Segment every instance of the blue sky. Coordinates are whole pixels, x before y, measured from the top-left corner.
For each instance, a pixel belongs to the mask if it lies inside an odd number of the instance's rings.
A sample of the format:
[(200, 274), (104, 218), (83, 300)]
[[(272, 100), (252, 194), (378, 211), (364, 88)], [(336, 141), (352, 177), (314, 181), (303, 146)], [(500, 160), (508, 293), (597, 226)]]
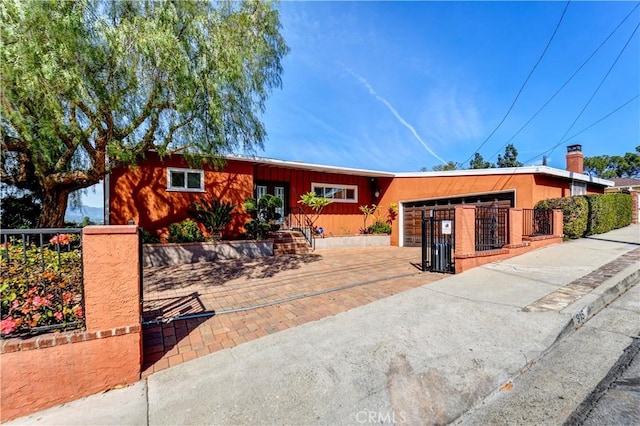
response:
[[(498, 125), (548, 42), (565, 8), (566, 2), (282, 2), (280, 8), (284, 36), (292, 50), (284, 62), (283, 90), (273, 94), (264, 118), (269, 136), (264, 153), (268, 157), (392, 171), (414, 171), (446, 161), (464, 162)], [(560, 87), (637, 4), (628, 2), (571, 2), (555, 36), (505, 122), (479, 151), (487, 159), (504, 150), (503, 146)], [(639, 7), (609, 40), (556, 97), (513, 141), (523, 162), (558, 144), (599, 84), (640, 20)], [(640, 93), (640, 33), (636, 33), (598, 92), (566, 137), (573, 135)], [(621, 110), (569, 142), (582, 144), (585, 155), (622, 154), (640, 144), (640, 102), (637, 98)], [(564, 168), (565, 144), (561, 144), (549, 156), (549, 165)]]
[[(283, 34), (292, 51), (284, 60), (283, 88), (273, 92), (263, 118), (268, 135), (264, 150), (256, 153), (260, 156), (341, 166), (401, 172), (415, 171), (447, 161), (466, 162), (499, 124), (545, 48), (565, 8), (567, 2), (281, 2), (280, 7)], [(505, 121), (478, 151), (493, 163), (510, 138), (525, 165), (540, 164), (542, 154), (559, 144), (548, 156), (548, 165), (563, 169), (566, 144), (582, 143), (584, 155), (625, 154), (640, 144), (640, 98), (633, 98), (640, 93), (640, 29), (631, 37), (640, 21), (640, 7), (636, 8), (615, 33), (526, 128), (514, 136), (585, 61), (636, 6), (633, 2), (571, 2), (553, 39)], [(101, 190), (83, 197), (85, 205), (101, 205)], [(569, 141), (562, 140), (585, 129), (630, 100), (624, 107)]]

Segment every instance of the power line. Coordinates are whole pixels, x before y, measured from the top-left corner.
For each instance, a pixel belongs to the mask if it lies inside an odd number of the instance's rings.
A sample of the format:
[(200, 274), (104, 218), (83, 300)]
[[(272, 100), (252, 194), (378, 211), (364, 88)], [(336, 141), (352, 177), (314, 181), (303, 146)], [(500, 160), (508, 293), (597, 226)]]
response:
[(563, 140), (562, 143), (565, 143), (583, 133), (592, 127), (598, 124), (624, 107), (636, 99), (640, 97), (639, 93), (632, 98), (627, 101), (618, 107), (601, 118), (572, 136)]
[(513, 136), (492, 155), (486, 159), (488, 161), (495, 157), (498, 153), (518, 136), (537, 116), (540, 112), (548, 106), (548, 105), (581, 70), (619, 29), (640, 5), (638, 2), (633, 9), (629, 12), (615, 28), (588, 57), (576, 70), (562, 85), (537, 111)]
[(538, 155), (527, 161), (528, 162), (542, 155), (550, 155), (559, 145), (563, 143), (566, 136), (568, 134), (587, 108), (602, 86), (624, 52), (628, 46), (640, 26), (640, 23), (638, 23), (614, 61), (613, 63), (592, 94), (568, 129), (554, 146), (548, 150)]
[(529, 80), (546, 53), (560, 26), (570, 3), (570, 0), (566, 4), (559, 20), (553, 32), (542, 53), (528, 75), (526, 79), (520, 88), (509, 108), (499, 123), (480, 145), (463, 164), (468, 162), (489, 140), (501, 126), (504, 122), (512, 110)]

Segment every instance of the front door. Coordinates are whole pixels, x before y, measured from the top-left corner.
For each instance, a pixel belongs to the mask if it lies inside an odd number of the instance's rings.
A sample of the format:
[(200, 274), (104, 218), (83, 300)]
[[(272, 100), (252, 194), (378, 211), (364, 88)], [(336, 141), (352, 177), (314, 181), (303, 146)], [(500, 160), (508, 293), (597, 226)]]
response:
[(276, 212), (280, 214), (280, 218), (278, 221), (279, 223), (283, 223), (285, 218), (285, 190), (284, 186), (274, 186), (274, 195), (282, 200), (282, 207), (276, 208)]

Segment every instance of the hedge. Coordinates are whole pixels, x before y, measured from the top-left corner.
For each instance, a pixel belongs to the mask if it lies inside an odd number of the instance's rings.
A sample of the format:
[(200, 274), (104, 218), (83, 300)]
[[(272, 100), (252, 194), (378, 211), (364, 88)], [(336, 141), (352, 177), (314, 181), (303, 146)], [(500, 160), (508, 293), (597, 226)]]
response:
[(622, 228), (629, 225), (632, 221), (633, 201), (631, 195), (623, 193), (611, 193), (609, 194), (590, 195), (585, 197), (589, 205), (589, 217), (586, 235), (591, 235), (604, 233), (614, 229)]
[(536, 204), (536, 208), (542, 208), (561, 209), (563, 212), (563, 232), (566, 237), (572, 239), (579, 238), (585, 235), (587, 229), (588, 211), (588, 203), (584, 196), (574, 196), (572, 197), (555, 198), (540, 201)]
[(633, 202), (631, 195), (622, 193), (612, 193), (549, 199), (540, 201), (536, 204), (536, 208), (544, 208), (561, 209), (563, 213), (563, 232), (567, 238), (573, 239), (585, 236), (603, 233), (630, 225), (632, 220)]

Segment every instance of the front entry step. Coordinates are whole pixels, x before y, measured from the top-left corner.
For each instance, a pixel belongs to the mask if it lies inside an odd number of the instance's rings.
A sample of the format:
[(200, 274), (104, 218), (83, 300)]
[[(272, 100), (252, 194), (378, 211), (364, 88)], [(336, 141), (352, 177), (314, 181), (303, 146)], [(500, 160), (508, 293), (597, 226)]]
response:
[(280, 230), (269, 235), (269, 237), (274, 239), (273, 249), (274, 255), (289, 254), (307, 254), (311, 252), (311, 250), (304, 236), (301, 232), (293, 230)]

